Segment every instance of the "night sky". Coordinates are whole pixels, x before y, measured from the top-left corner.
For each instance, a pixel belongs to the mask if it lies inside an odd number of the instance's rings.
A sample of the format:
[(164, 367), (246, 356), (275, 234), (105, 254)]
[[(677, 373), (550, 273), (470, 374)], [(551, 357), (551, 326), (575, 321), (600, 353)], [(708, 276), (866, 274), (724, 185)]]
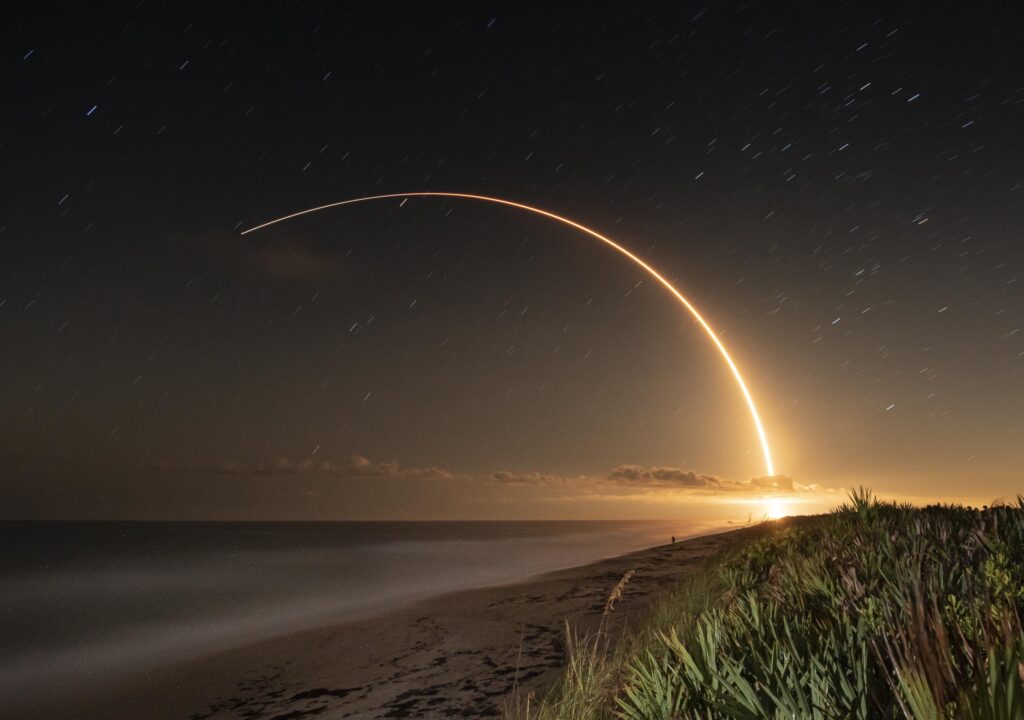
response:
[[(883, 4), (679, 3), (673, 12), (501, 7), (464, 12), (389, 4), (350, 9), (306, 3), (162, 7), (155, 2), (106, 11), (40, 5), (6, 22), (0, 114), (0, 516), (16, 518), (371, 518), (744, 517), (768, 497), (783, 497), (797, 509), (827, 507), (844, 489), (866, 484), (887, 497), (984, 502), (1024, 491), (1024, 248), (1024, 24), (1000, 5)], [(509, 209), (441, 199), (394, 200), (327, 211), (242, 238), (240, 230), (285, 213), (350, 197), (415, 190), (468, 192), (505, 197), (565, 214), (618, 240), (666, 274), (705, 313), (735, 357), (760, 408), (780, 477), (766, 480), (754, 427), (732, 378), (699, 326), (641, 270), (577, 232)]]

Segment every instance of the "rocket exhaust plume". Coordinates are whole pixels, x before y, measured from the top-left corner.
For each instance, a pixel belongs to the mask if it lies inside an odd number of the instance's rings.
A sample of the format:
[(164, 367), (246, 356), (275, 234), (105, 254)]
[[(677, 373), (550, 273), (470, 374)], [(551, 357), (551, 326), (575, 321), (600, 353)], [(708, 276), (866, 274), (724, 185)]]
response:
[(693, 304), (660, 273), (638, 256), (612, 239), (571, 219), (540, 208), (501, 198), (473, 194), (449, 192), (422, 192), (414, 192), (385, 194), (355, 198), (327, 204), (303, 210), (276, 218), (243, 231), (243, 236), (298, 217), (337, 207), (379, 200), (415, 197), (436, 197), (477, 201), (500, 205), (536, 214), (569, 226), (607, 245), (636, 264), (668, 290), (689, 312), (710, 338), (727, 365), (746, 403), (760, 441), (767, 476), (775, 473), (768, 440), (752, 396), (738, 368), (728, 351), (715, 332)]

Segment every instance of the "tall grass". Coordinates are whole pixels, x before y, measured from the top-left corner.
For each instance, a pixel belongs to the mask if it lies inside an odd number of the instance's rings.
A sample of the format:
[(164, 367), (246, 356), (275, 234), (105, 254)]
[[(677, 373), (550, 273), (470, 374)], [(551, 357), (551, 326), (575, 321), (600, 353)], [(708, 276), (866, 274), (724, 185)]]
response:
[(565, 626), (566, 642), (566, 666), (561, 683), (538, 702), (534, 694), (515, 691), (506, 702), (505, 715), (509, 720), (529, 720), (533, 718), (559, 718), (563, 720), (594, 720), (602, 715), (608, 688), (614, 680), (616, 666), (612, 652), (612, 633), (616, 630), (613, 613), (636, 571), (630, 570), (619, 581), (608, 596), (597, 628), (592, 632), (581, 634), (567, 622)]
[[(1024, 498), (1013, 505), (976, 509), (957, 506), (914, 507), (878, 501), (862, 489), (829, 515), (770, 524), (767, 531), (721, 565), (714, 579), (704, 579), (705, 600), (681, 594), (667, 601), (638, 635), (614, 652), (588, 658), (602, 671), (596, 674), (570, 667), (570, 675), (589, 678), (586, 691), (577, 693), (567, 682), (552, 693), (560, 703), (538, 702), (525, 716), (535, 718), (621, 718), (625, 720), (808, 719), (1021, 720), (1024, 709)], [(574, 705), (570, 715), (560, 709)]]

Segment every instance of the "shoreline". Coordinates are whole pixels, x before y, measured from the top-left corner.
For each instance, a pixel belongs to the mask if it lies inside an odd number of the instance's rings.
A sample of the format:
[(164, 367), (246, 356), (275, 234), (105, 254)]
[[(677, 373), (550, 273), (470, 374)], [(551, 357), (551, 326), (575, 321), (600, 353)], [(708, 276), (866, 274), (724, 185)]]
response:
[(540, 694), (562, 675), (566, 621), (584, 631), (598, 622), (609, 594), (627, 571), (636, 571), (614, 613), (619, 627), (709, 560), (743, 540), (745, 527), (704, 534), (580, 566), (553, 571), (508, 584), (462, 590), (422, 600), (372, 618), (342, 622), (256, 642), (155, 671), (129, 681), (115, 691), (97, 691), (92, 697), (53, 700), (53, 707), (6, 708), (22, 717), (27, 712), (58, 718), (90, 718), (131, 717), (174, 720), (345, 718), (499, 717), (503, 701), (513, 689)]

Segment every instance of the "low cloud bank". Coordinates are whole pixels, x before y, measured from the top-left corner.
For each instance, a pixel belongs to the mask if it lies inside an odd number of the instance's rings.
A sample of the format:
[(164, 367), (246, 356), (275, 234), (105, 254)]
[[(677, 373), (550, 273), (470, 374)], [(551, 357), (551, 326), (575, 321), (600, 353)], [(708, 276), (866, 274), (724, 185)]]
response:
[(789, 493), (826, 492), (830, 490), (816, 484), (802, 485), (786, 475), (757, 476), (744, 480), (734, 480), (701, 473), (689, 469), (666, 466), (645, 466), (630, 464), (616, 466), (604, 475), (566, 475), (537, 472), (518, 472), (502, 471), (483, 474), (461, 473), (437, 466), (404, 466), (394, 461), (378, 462), (361, 455), (352, 455), (347, 462), (310, 458), (295, 460), (281, 456), (269, 462), (253, 465), (231, 462), (212, 467), (190, 469), (230, 475), (314, 475), (367, 480), (455, 480), (502, 484), (512, 486), (545, 486), (587, 489), (606, 487), (630, 488), (639, 491), (669, 490), (713, 494), (737, 492), (758, 493)]

